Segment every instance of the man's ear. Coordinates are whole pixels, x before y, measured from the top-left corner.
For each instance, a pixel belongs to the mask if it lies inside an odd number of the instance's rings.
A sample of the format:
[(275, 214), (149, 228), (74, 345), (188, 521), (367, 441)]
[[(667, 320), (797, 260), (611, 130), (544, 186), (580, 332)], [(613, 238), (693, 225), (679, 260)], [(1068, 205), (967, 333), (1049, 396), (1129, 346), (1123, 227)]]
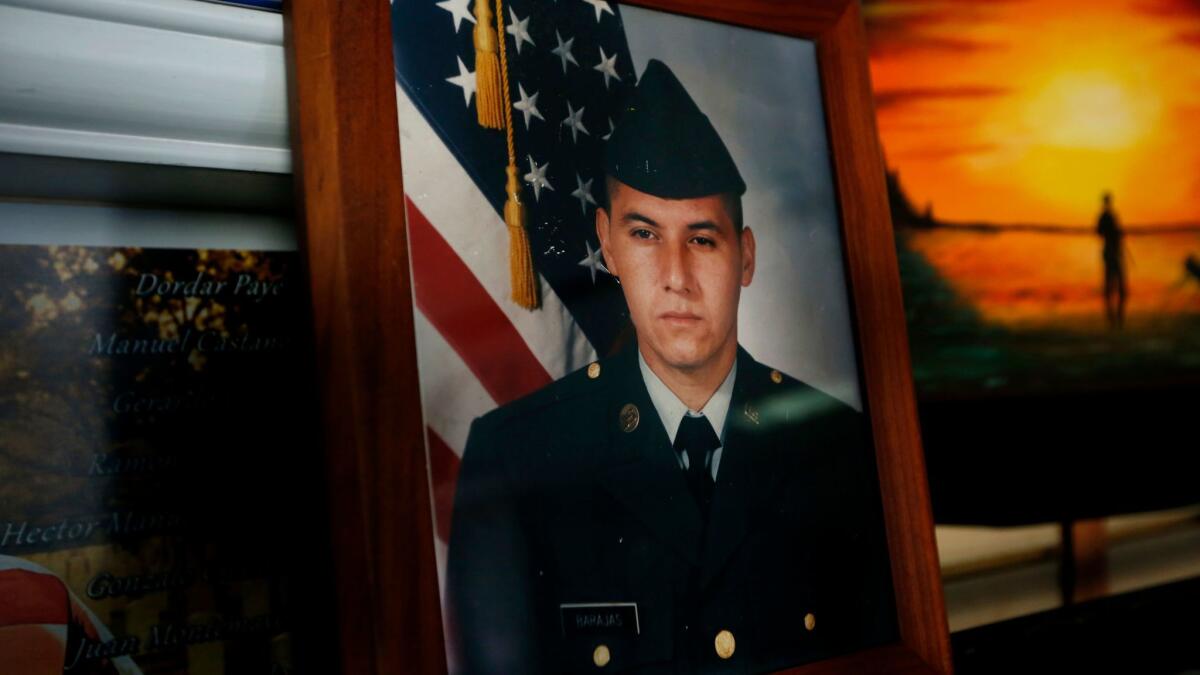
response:
[(755, 237), (750, 227), (744, 227), (740, 235), (742, 259), (742, 277), (741, 282), (742, 286), (749, 286), (753, 278), (755, 270), (756, 246)]
[(595, 225), (597, 237), (599, 241), (604, 258), (604, 265), (611, 275), (615, 277), (620, 275), (615, 265), (615, 257), (611, 255), (608, 238), (610, 225), (609, 214), (605, 208), (600, 207), (595, 210)]

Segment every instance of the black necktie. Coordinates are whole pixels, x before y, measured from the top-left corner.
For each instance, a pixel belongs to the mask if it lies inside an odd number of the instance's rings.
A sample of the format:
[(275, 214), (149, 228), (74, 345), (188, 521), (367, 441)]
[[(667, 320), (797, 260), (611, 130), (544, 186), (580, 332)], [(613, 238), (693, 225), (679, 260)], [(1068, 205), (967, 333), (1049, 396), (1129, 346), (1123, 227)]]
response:
[(710, 469), (706, 464), (706, 458), (709, 453), (721, 446), (721, 442), (708, 419), (703, 416), (695, 417), (685, 414), (680, 423), (674, 442), (675, 451), (682, 453), (686, 452), (688, 460), (687, 477), (688, 487), (703, 515), (707, 517), (709, 503), (714, 485)]

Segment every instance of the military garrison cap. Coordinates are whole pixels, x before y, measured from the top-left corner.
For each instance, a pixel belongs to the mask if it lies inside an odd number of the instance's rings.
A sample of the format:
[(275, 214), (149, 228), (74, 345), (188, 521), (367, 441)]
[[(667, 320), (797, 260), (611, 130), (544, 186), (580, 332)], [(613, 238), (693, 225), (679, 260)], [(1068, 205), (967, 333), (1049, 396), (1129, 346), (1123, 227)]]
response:
[(672, 71), (660, 60), (650, 60), (634, 90), (626, 103), (606, 146), (605, 168), (608, 175), (642, 192), (666, 199), (685, 199), (725, 193), (744, 194), (746, 186), (728, 150), (708, 118), (698, 107)]

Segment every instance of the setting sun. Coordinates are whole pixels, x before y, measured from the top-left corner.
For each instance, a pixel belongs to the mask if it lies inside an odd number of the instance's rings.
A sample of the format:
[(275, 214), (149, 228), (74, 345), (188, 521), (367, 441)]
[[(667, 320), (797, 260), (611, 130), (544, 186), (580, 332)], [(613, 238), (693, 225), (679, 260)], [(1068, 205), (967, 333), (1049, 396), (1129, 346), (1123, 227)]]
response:
[(868, 4), (868, 18), (879, 123), (889, 166), (898, 171), (910, 198), (945, 219), (963, 222), (1048, 223), (1085, 227), (1093, 224), (1100, 194), (1112, 190), (1130, 225), (1188, 222), (1200, 220), (1200, 66), (1200, 8), (1171, 0), (1125, 0), (1102, 3), (1082, 1), (972, 3), (952, 2), (893, 3), (885, 1)]
[(1151, 133), (1157, 121), (1157, 95), (1146, 87), (1140, 92), (1134, 91), (1109, 73), (1099, 71), (1087, 73), (1065, 73), (1052, 80), (1042, 91), (1033, 93), (1026, 106), (1029, 123), (1040, 126), (1039, 140), (1048, 144), (1069, 148), (1108, 150), (1128, 149)]

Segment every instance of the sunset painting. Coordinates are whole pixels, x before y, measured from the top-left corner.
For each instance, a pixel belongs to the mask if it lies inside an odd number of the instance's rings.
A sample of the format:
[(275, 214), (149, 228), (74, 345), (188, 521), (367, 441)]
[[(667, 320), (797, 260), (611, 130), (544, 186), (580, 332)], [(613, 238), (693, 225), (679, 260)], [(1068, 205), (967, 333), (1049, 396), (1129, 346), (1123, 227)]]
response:
[(865, 7), (879, 127), (885, 152), (918, 388), (926, 396), (1106, 389), (1200, 380), (1200, 0), (989, 0), (982, 2), (923, 0), (866, 0)]

